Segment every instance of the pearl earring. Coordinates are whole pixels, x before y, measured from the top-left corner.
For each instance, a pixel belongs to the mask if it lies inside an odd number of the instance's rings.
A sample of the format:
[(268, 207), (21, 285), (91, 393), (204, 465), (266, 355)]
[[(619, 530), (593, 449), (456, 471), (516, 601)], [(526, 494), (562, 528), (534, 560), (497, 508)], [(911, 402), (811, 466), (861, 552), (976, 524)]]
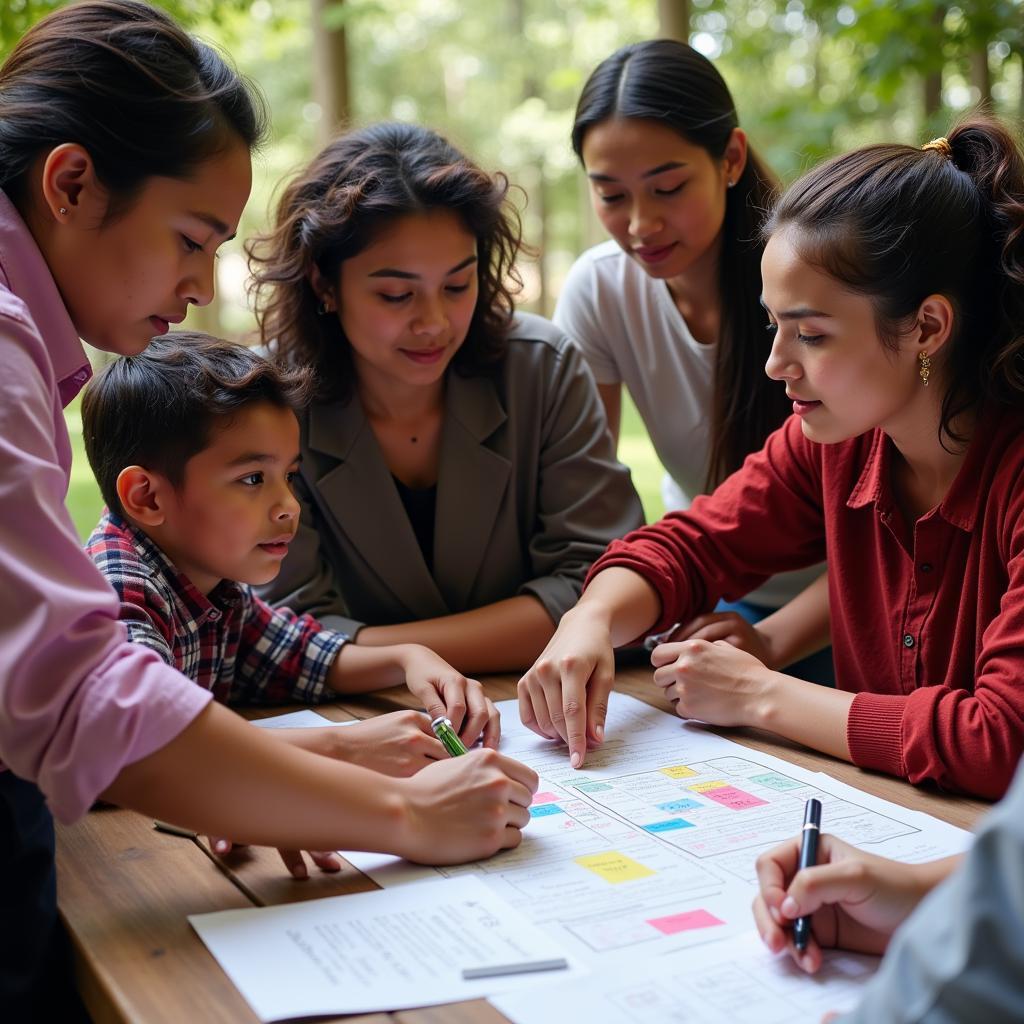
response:
[(66, 207), (61, 207), (59, 211), (61, 215), (66, 215), (68, 211)]

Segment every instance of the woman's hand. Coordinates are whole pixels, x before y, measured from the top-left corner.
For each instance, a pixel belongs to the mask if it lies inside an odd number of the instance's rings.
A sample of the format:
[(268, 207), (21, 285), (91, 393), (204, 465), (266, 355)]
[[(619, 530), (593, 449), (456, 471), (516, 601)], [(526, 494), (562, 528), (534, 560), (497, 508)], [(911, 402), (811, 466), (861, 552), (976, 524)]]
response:
[(500, 850), (517, 846), (521, 841), (521, 831), (530, 820), (529, 807), (539, 782), (536, 773), (526, 766), (491, 749), (478, 749), (435, 764), (402, 783), (404, 808), (401, 820), (393, 840), (395, 850), (412, 861), (428, 864), (450, 864), (471, 861), (490, 856)]
[(443, 716), (448, 717), (465, 745), (470, 748), (482, 735), (484, 747), (496, 748), (500, 738), (500, 716), (494, 704), (484, 693), (482, 685), (478, 681), (466, 678), (443, 659), (422, 645), (410, 644), (404, 646), (401, 662), (406, 676), (406, 686), (422, 703), (431, 719)]
[[(757, 861), (759, 892), (753, 903), (754, 920), (765, 945), (775, 954), (786, 949), (800, 968), (812, 974), (822, 966), (822, 948), (838, 948), (881, 956), (892, 934), (918, 904), (925, 894), (954, 868), (957, 857), (922, 865), (909, 865), (868, 854), (831, 835), (822, 834), (818, 849), (818, 865), (798, 872), (800, 839), (792, 839), (761, 855)], [(811, 915), (812, 935), (806, 949), (799, 953), (793, 944), (792, 925), (798, 916)]]
[(768, 639), (753, 625), (736, 612), (719, 612), (702, 615), (681, 626), (672, 634), (671, 641), (676, 642), (697, 639), (713, 642), (721, 640), (752, 655), (765, 666), (773, 669), (781, 667), (775, 664)]
[(596, 746), (603, 742), (609, 695), (614, 685), (614, 657), (609, 626), (604, 617), (580, 604), (564, 614), (555, 633), (534, 665), (518, 682), (518, 695), (521, 718), (524, 724), (544, 738), (563, 740), (568, 745), (572, 767), (582, 766), (588, 745)]
[(673, 703), (679, 716), (724, 726), (746, 726), (759, 724), (762, 704), (775, 674), (755, 657), (723, 640), (713, 642), (697, 639), (660, 644), (652, 653), (651, 660), (655, 667), (654, 682), (665, 690), (667, 699)]

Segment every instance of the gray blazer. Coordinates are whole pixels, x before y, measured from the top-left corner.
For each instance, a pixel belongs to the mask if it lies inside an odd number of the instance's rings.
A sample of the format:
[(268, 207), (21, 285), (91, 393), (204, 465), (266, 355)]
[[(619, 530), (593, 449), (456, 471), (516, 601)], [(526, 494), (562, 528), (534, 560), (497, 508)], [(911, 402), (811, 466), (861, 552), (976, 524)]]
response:
[(343, 403), (315, 404), (302, 415), (302, 466), (296, 489), (302, 504), (300, 526), (277, 579), (259, 591), (270, 601), (318, 616), (329, 627), (353, 634), (364, 624), (383, 625), (445, 616), (525, 593), (539, 598), (555, 623), (578, 599), (587, 570), (609, 542), (643, 523), (643, 512), (626, 467), (618, 463), (593, 378), (577, 348), (555, 326), (540, 317), (521, 313), (516, 316), (503, 363), (494, 377), (464, 377), (452, 371), (447, 377), (437, 493), (433, 575), (428, 569), (388, 467), (357, 397)]

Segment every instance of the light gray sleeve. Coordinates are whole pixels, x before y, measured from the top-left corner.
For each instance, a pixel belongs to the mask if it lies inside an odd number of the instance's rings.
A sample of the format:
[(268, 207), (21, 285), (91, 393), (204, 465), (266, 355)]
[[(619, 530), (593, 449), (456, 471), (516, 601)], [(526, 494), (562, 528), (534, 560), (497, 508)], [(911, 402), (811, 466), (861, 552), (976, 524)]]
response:
[(602, 323), (598, 308), (598, 285), (596, 272), (588, 255), (584, 254), (574, 264), (565, 280), (552, 318), (554, 323), (579, 347), (597, 383), (603, 385), (620, 384), (623, 378), (608, 336), (609, 325)]
[(955, 873), (928, 896), (894, 936), (878, 974), (871, 980), (856, 1011), (838, 1019), (843, 1024), (909, 1024), (916, 1021), (931, 1024), (1009, 1024), (1024, 1021), (1024, 763), (1020, 764), (1008, 794), (984, 822), (965, 861)]
[(588, 569), (610, 542), (644, 523), (643, 509), (627, 468), (617, 461), (603, 408), (591, 374), (576, 347), (564, 340), (548, 380), (543, 382), (544, 396), (536, 527), (528, 544), (534, 577), (520, 586), (519, 593), (529, 593), (541, 600), (556, 625), (564, 612), (577, 603)]
[(309, 493), (307, 480), (300, 474), (295, 481), (295, 492), (300, 504), (300, 516), (298, 529), (277, 577), (270, 583), (254, 588), (259, 597), (274, 607), (287, 607), (299, 614), (310, 614), (317, 618), (326, 629), (344, 633), (353, 639), (365, 623), (352, 619), (343, 597), (336, 584), (334, 573), (322, 550), (317, 511)]

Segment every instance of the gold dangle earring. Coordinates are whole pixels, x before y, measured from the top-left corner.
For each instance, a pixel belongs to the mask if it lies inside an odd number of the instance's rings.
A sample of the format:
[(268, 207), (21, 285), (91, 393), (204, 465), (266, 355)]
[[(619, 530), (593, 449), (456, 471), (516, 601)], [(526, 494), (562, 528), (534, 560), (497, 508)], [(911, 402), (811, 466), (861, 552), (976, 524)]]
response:
[(931, 366), (931, 361), (927, 352), (923, 351), (919, 353), (919, 374), (924, 386), (928, 386)]

